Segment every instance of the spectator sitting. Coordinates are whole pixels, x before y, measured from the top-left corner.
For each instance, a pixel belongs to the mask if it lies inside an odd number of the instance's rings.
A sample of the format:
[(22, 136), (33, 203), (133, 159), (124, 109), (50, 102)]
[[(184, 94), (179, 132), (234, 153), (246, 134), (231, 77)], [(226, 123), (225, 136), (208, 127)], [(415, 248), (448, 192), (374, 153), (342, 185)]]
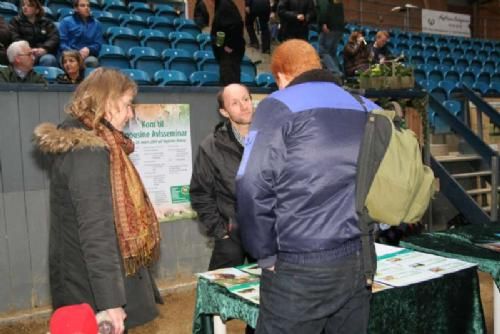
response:
[(2, 16), (0, 16), (0, 65), (8, 65), (9, 63), (7, 56), (6, 50), (10, 44), (11, 42), (11, 34), (8, 25)]
[(79, 52), (74, 50), (69, 50), (63, 52), (61, 59), (61, 66), (65, 73), (58, 76), (57, 78), (57, 82), (63, 84), (76, 84), (81, 82), (84, 78), (84, 74), (85, 66), (82, 58)]
[(361, 31), (353, 31), (350, 36), (347, 44), (345, 45), (343, 54), (344, 58), (344, 69), (346, 77), (351, 77), (355, 75), (357, 71), (363, 71), (369, 68), (369, 50), (366, 42), (363, 35)]
[(13, 18), (10, 22), (9, 28), (11, 32), (13, 41), (17, 41), (24, 40), (28, 42), (35, 57), (35, 64), (43, 66), (51, 66), (58, 67), (56, 56), (59, 45), (59, 34), (56, 26), (52, 21), (44, 17), (44, 10), (39, 0), (21, 0), (22, 12), (17, 16)]
[(68, 50), (78, 50), (84, 61), (86, 67), (97, 67), (99, 63), (97, 58), (103, 41), (102, 30), (101, 24), (91, 16), (89, 1), (87, 0), (74, 0), (74, 14), (70, 16), (65, 17), (60, 23), (59, 31), (61, 40), (60, 47), (61, 52)]
[(370, 54), (369, 58), (371, 62), (376, 63), (383, 63), (392, 56), (387, 45), (388, 41), (389, 43), (390, 36), (387, 31), (379, 31), (376, 35), (376, 39), (374, 43), (370, 47)]
[(10, 63), (10, 66), (6, 68), (0, 69), (0, 82), (21, 83), (47, 83), (43, 77), (33, 71), (33, 67), (35, 59), (33, 52), (27, 41), (15, 41), (7, 49), (7, 56)]

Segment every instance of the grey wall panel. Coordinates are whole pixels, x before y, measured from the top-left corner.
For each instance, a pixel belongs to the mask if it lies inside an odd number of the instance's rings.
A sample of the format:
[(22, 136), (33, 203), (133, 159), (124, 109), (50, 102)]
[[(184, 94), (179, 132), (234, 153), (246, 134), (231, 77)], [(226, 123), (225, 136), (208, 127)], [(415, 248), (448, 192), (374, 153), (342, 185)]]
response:
[(1, 92), (0, 99), (2, 110), (0, 113), (0, 156), (3, 178), (3, 192), (21, 191), (23, 188), (23, 179), (21, 165), (22, 167), (20, 136), (18, 109), (18, 94), (15, 92)]
[(32, 286), (31, 267), (31, 253), (29, 243), (29, 237), (27, 229), (25, 198), (24, 192), (8, 192), (3, 194), (4, 198), (4, 206), (6, 222), (6, 227), (7, 243), (9, 251), (9, 270), (11, 278), (10, 295), (7, 305), (8, 309), (22, 309), (31, 307)]
[[(40, 96), (46, 96), (45, 93), (33, 92), (21, 92), (19, 95), (19, 123), (21, 146), (21, 153), (23, 166), (24, 190), (26, 191), (43, 189), (44, 185), (44, 174), (42, 170), (38, 165), (37, 153), (32, 141), (32, 134), (35, 127), (41, 122), (40, 111), (40, 106), (43, 101), (44, 104), (51, 102), (45, 99), (41, 100)], [(57, 99), (57, 93), (46, 93), (52, 95)]]
[(31, 262), (32, 290), (32, 301), (33, 307), (49, 304), (50, 302), (48, 263), (48, 246), (49, 224), (49, 194), (48, 190), (42, 190), (40, 191), (28, 191), (25, 193), (26, 207), (26, 218), (28, 226), (28, 230), (29, 246)]
[[(11, 279), (9, 257), (9, 251), (7, 243), (6, 222), (4, 206), (4, 197), (3, 193), (0, 193), (0, 275), (2, 282), (0, 285), (0, 312), (4, 312), (8, 311), (8, 302), (11, 298)], [(1, 178), (1, 171), (0, 176)], [(1, 186), (0, 189), (1, 192)]]

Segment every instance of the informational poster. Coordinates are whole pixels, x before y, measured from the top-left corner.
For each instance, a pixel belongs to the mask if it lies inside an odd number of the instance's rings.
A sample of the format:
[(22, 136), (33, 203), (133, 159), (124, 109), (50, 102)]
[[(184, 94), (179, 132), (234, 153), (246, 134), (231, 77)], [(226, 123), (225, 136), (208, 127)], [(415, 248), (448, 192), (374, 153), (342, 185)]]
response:
[(135, 151), (130, 156), (140, 175), (153, 205), (159, 221), (164, 222), (182, 219), (189, 219), (195, 217), (195, 213), (190, 206), (189, 187), (192, 171), (192, 161), (190, 119), (190, 106), (186, 104), (136, 104), (135, 109), (135, 116), (124, 131), (135, 143)]
[(470, 15), (441, 11), (422, 9), (422, 32), (427, 33), (435, 34), (452, 35), (466, 37), (471, 37), (471, 31), (470, 29), (471, 19)]

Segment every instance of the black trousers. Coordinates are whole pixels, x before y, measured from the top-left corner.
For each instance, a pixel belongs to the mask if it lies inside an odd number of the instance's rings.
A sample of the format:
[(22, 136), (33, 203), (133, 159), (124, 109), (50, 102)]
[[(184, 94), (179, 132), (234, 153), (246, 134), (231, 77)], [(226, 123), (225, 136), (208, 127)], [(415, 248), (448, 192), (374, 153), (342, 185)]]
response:
[(250, 39), (250, 43), (255, 45), (259, 44), (256, 34), (254, 24), (256, 19), (258, 19), (261, 32), (261, 52), (265, 53), (270, 51), (270, 38), (269, 21), (269, 17), (270, 13), (265, 13), (255, 14), (251, 13), (246, 16), (245, 24)]
[(224, 51), (219, 55), (219, 66), (220, 82), (224, 86), (228, 85), (232, 83), (240, 83), (241, 61), (243, 56), (239, 54), (235, 54), (235, 52), (228, 53)]

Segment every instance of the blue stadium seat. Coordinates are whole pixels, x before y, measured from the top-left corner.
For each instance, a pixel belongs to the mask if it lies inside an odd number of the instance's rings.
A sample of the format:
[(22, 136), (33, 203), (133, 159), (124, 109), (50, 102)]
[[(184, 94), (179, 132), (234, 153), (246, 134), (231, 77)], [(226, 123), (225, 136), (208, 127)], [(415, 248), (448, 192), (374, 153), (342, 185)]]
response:
[(441, 64), (445, 65), (454, 66), (455, 66), (455, 60), (453, 58), (449, 57), (445, 57), (441, 59)]
[(181, 49), (167, 49), (162, 52), (162, 56), (164, 63), (165, 68), (171, 70), (177, 70), (182, 72), (187, 76), (185, 77), (190, 77), (191, 73), (197, 71), (197, 65), (189, 52), (189, 51)]
[(472, 48), (467, 48), (469, 49), (465, 49), (465, 53), (464, 53), (466, 58), (469, 59), (471, 59), (475, 57), (476, 55), (476, 51)]
[(190, 85), (190, 83), (188, 79), (185, 75), (185, 74), (179, 71), (171, 70), (161, 70), (156, 72), (154, 76), (154, 80), (159, 86), (182, 85)]
[(175, 27), (174, 27), (172, 19), (169, 19), (164, 17), (160, 17), (152, 16), (147, 19), (148, 24), (151, 29), (155, 29), (161, 31), (166, 37), (170, 33), (175, 31)]
[(500, 52), (494, 50), (490, 52), (490, 59), (496, 62), (500, 61)]
[(453, 48), (451, 52), (451, 56), (455, 59), (460, 58), (458, 57), (463, 57), (464, 55), (464, 53), (463, 49), (459, 48)]
[(455, 59), (455, 67), (460, 71), (464, 71), (469, 65), (469, 63), (467, 59), (464, 58), (466, 57), (461, 57), (457, 59)]
[(460, 43), (460, 44), (463, 49), (467, 49), (471, 47), (472, 43), (470, 39), (463, 39)]
[(191, 34), (195, 39), (200, 32), (201, 34), (201, 29), (197, 26), (193, 20), (191, 20), (183, 18), (177, 18), (173, 20), (173, 21), (176, 31), (185, 32)]
[(424, 70), (420, 69), (415, 69), (414, 72), (415, 81), (418, 82), (420, 82), (422, 80), (427, 80), (427, 74)]
[(445, 80), (438, 82), (438, 87), (442, 88), (446, 91), (446, 95), (448, 99), (451, 99), (456, 97), (456, 95), (462, 92), (462, 88), (458, 87), (456, 82)]
[(437, 53), (440, 58), (443, 59), (450, 56), (451, 52), (451, 49), (449, 47), (445, 46), (441, 46), (438, 51)]
[(120, 22), (118, 18), (113, 15), (112, 13), (105, 11), (92, 11), (93, 15), (101, 24), (103, 32), (107, 32), (108, 28), (114, 26), (119, 26)]
[(18, 15), (18, 11), (17, 7), (13, 4), (9, 2), (0, 2), (0, 15), (3, 16), (7, 24), (10, 20), (12, 18)]
[(140, 16), (144, 21), (146, 21), (148, 17), (153, 16), (154, 14), (149, 5), (146, 4), (141, 2), (130, 2), (128, 5), (129, 9), (132, 14)]
[(463, 72), (461, 75), (461, 80), (460, 80), (463, 85), (465, 85), (470, 88), (472, 87), (476, 80), (476, 77), (474, 73), (472, 72)]
[(41, 75), (50, 83), (55, 83), (58, 75), (63, 74), (65, 73), (62, 69), (55, 67), (40, 66), (36, 66), (32, 68), (35, 72)]
[(489, 52), (488, 52), (484, 50), (479, 50), (476, 54), (478, 55), (476, 56), (478, 60), (482, 62), (486, 61), (489, 56)]
[(434, 36), (432, 35), (426, 35), (424, 36), (423, 37), (423, 43), (427, 45), (434, 45), (436, 42), (436, 40)]
[(455, 100), (447, 100), (443, 102), (442, 101), (443, 106), (449, 111), (457, 117), (460, 118), (462, 118), (462, 105), (459, 101)]
[(122, 69), (121, 71), (125, 74), (131, 79), (135, 81), (138, 85), (149, 85), (152, 83), (150, 78), (148, 74), (144, 71), (136, 69)]
[(163, 63), (159, 53), (155, 49), (148, 47), (132, 47), (129, 51), (129, 55), (133, 68), (142, 70), (146, 72), (150, 77), (154, 77), (155, 73), (160, 70), (164, 69)]
[(207, 33), (201, 33), (197, 35), (196, 39), (199, 44), (199, 46), (200, 50), (211, 51), (212, 51), (211, 39), (211, 35)]
[(439, 64), (434, 66), (434, 69), (440, 71), (444, 74), (445, 73), (451, 69), (451, 66), (442, 64)]
[(487, 93), (489, 89), (489, 85), (483, 82), (477, 82), (477, 81), (472, 85), (472, 89), (477, 92), (478, 92), (482, 95), (488, 94)]
[(495, 62), (491, 60), (486, 60), (483, 65), (482, 71), (491, 73), (495, 72), (496, 68), (496, 62)]
[(219, 81), (220, 81), (218, 73), (201, 71), (197, 71), (192, 73), (189, 77), (192, 86), (218, 86), (220, 85)]
[(141, 16), (133, 14), (120, 14), (119, 16), (120, 24), (122, 27), (126, 27), (132, 29), (137, 34), (138, 34), (140, 30), (149, 28), (149, 26), (146, 21), (143, 20)]
[(102, 9), (102, 5), (101, 5), (100, 1), (96, 0), (89, 0), (90, 7), (92, 11), (92, 14), (93, 16), (94, 10), (100, 10)]
[(478, 71), (479, 72), (481, 71), (483, 66), (483, 62), (479, 60), (475, 59), (473, 59), (470, 63), (470, 67), (474, 69), (474, 71)]
[(110, 43), (114, 45), (120, 46), (121, 48), (127, 52), (131, 47), (137, 46), (141, 45), (138, 37), (132, 29), (123, 27), (110, 27), (107, 31), (109, 38)]
[(436, 56), (430, 56), (426, 58), (425, 57), (425, 62), (428, 64), (435, 65), (439, 65), (440, 63), (440, 61), (438, 57)]
[(455, 84), (459, 82), (460, 80), (460, 75), (457, 71), (453, 70), (448, 70), (444, 75), (444, 79), (451, 82), (455, 83)]
[(477, 74), (476, 82), (483, 82), (488, 85), (489, 85), (491, 80), (490, 75), (488, 72), (480, 72), (478, 76)]
[(183, 32), (176, 32), (169, 33), (168, 37), (172, 46), (175, 48), (188, 50), (192, 55), (194, 52), (199, 50), (199, 46), (196, 40), (191, 34)]
[(159, 17), (163, 17), (172, 19), (172, 20), (178, 17), (176, 10), (172, 6), (165, 4), (160, 4), (155, 6), (155, 15)]
[(472, 67), (470, 66), (466, 68), (465, 67), (464, 71), (469, 72), (470, 72), (474, 73), (476, 77), (478, 76), (481, 71), (482, 70), (477, 67)]
[(256, 78), (249, 75), (250, 74), (244, 73), (242, 72), (240, 75), (240, 80), (241, 84), (242, 84), (249, 87), (253, 87), (257, 86), (255, 79)]
[(431, 70), (428, 74), (428, 79), (429, 81), (433, 81), (437, 83), (438, 83), (443, 80), (444, 80), (444, 76), (442, 72), (437, 70)]
[(250, 58), (249, 58), (245, 55), (242, 60), (241, 63), (241, 72), (249, 75), (254, 78), (255, 78), (257, 72), (256, 67), (256, 65), (252, 62)]
[(448, 96), (446, 91), (444, 88), (437, 86), (439, 87), (435, 87), (430, 90), (430, 94), (439, 101), (442, 102), (443, 102), (448, 99)]
[(160, 54), (166, 49), (170, 48), (170, 43), (168, 37), (158, 30), (152, 29), (144, 29), (139, 31), (139, 37), (141, 41), (141, 45), (146, 47), (150, 47), (156, 50)]
[(318, 32), (311, 30), (309, 30), (308, 39), (309, 42), (313, 42), (318, 41), (319, 37), (319, 36)]
[(496, 82), (491, 82), (489, 88), (488, 92), (496, 94), (500, 94), (500, 83)]
[(500, 84), (500, 72), (496, 72), (491, 75), (491, 82), (493, 83)]
[(272, 88), (277, 88), (277, 86), (273, 76), (271, 73), (261, 73), (256, 76), (256, 80), (257, 86), (261, 87)]
[(484, 41), (483, 46), (483, 50), (485, 50), (489, 52), (493, 50), (494, 48), (494, 44), (490, 41)]
[(100, 66), (107, 67), (125, 69), (130, 68), (130, 63), (128, 58), (122, 48), (114, 45), (102, 45), (100, 50), (99, 59)]
[(120, 0), (104, 0), (104, 10), (105, 10), (114, 14), (112, 15), (126, 14), (130, 13), (129, 12), (127, 6)]
[(68, 8), (62, 7), (58, 9), (57, 8), (57, 12), (58, 20), (62, 20), (64, 17), (69, 16), (74, 14), (72, 13), (74, 13), (72, 8)]
[(219, 73), (219, 65), (212, 51), (205, 51), (199, 50), (201, 51), (196, 51), (193, 55), (194, 59), (197, 64), (199, 72), (200, 71), (209, 71)]
[(420, 69), (426, 72), (427, 74), (427, 76), (429, 72), (433, 70), (435, 66), (428, 64), (420, 64), (415, 67), (418, 69)]
[[(49, 7), (45, 6), (43, 6), (44, 12), (44, 16), (50, 20), (55, 21), (57, 21), (57, 15), (55, 15)], [(0, 10), (0, 15), (4, 17), (4, 20), (6, 20), (6, 22), (9, 22), (10, 18), (8, 15), (6, 16), (1, 13), (1, 11)], [(1, 2), (0, 5), (1, 7)]]
[(46, 6), (49, 7), (55, 17), (56, 15), (57, 17), (58, 9), (63, 8), (69, 9), (73, 9), (71, 2), (63, 0), (51, 0), (46, 2)]

